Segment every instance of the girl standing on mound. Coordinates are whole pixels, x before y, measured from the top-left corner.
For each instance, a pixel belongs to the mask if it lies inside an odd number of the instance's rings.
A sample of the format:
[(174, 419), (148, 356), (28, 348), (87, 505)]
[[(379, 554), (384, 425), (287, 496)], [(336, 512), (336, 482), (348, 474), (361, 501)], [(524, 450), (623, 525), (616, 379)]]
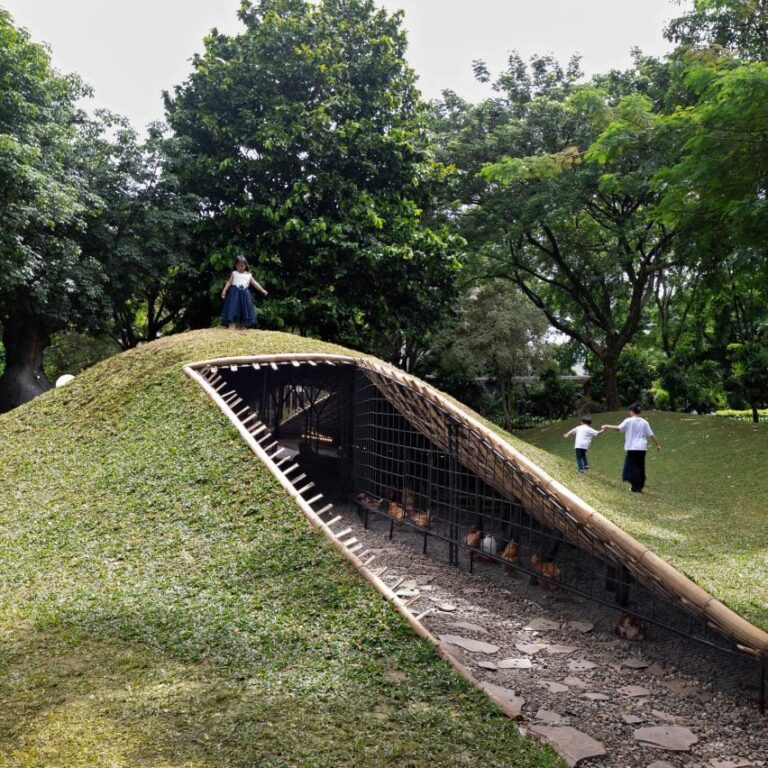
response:
[(222, 313), (222, 321), (231, 329), (238, 327), (251, 327), (256, 325), (257, 319), (249, 287), (252, 285), (266, 297), (269, 293), (254, 279), (249, 270), (249, 265), (245, 257), (239, 256), (235, 260), (232, 272), (220, 295), (225, 301)]

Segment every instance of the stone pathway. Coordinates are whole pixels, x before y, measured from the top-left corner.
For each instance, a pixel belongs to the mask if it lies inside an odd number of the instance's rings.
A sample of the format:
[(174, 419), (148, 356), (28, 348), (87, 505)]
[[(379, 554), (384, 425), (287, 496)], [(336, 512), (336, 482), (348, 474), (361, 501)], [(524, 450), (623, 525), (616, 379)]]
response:
[[(700, 645), (650, 628), (647, 641), (634, 642), (618, 639), (611, 632), (617, 614), (561, 590), (543, 590), (529, 585), (527, 577), (506, 575), (498, 565), (476, 565), (474, 574), (441, 562), (438, 542), (429, 541), (434, 558), (420, 554), (423, 536), (400, 530), (390, 542), (388, 521), (373, 518), (365, 531), (353, 507), (335, 507), (343, 522), (377, 559), (369, 567), (408, 602), (410, 608), (451, 653), (462, 661), (485, 687), (525, 716), (520, 727), (551, 743), (571, 767), (584, 760), (597, 768), (743, 768), (768, 765), (768, 717), (758, 714), (753, 695), (743, 693), (758, 666), (731, 659)], [(723, 690), (714, 679), (725, 663), (735, 666), (726, 679), (734, 690)]]

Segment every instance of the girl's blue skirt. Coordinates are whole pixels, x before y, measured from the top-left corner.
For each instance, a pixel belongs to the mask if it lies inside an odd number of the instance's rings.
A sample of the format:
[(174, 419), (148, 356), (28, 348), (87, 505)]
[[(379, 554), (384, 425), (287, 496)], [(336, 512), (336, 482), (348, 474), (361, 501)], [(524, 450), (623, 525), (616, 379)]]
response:
[(222, 315), (222, 320), (225, 325), (234, 324), (239, 324), (249, 327), (257, 325), (257, 318), (250, 290), (246, 287), (240, 288), (231, 285), (226, 294)]

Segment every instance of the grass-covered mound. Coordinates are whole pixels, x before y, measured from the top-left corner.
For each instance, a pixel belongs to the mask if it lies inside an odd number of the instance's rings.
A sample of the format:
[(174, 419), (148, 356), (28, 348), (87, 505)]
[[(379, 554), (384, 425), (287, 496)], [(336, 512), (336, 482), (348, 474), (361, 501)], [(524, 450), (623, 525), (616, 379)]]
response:
[(102, 766), (213, 768), (244, 766), (546, 766), (558, 764), (548, 749), (520, 739), (515, 728), (483, 695), (469, 688), (317, 534), (207, 397), (180, 369), (186, 363), (215, 356), (296, 351), (345, 351), (292, 335), (216, 330), (171, 337), (100, 363), (67, 386), (0, 418), (0, 467), (0, 767)]
[[(628, 493), (620, 478), (624, 455), (622, 434), (608, 431), (594, 440), (588, 454), (591, 468), (586, 475), (578, 475), (573, 456), (573, 438), (562, 437), (578, 420), (518, 433), (530, 443), (523, 452), (591, 505), (749, 621), (768, 631), (768, 427), (714, 417), (662, 412), (644, 413), (662, 445), (661, 455), (649, 444), (647, 463), (648, 484), (642, 495)], [(621, 423), (626, 413), (596, 414), (592, 426)]]

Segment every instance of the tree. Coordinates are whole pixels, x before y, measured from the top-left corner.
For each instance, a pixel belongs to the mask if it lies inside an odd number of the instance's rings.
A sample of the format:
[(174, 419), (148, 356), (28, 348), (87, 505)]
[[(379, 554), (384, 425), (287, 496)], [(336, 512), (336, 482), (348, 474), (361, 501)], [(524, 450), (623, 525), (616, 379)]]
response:
[(526, 301), (520, 291), (507, 282), (495, 281), (471, 292), (462, 303), (456, 324), (441, 335), (439, 344), (442, 350), (443, 366), (448, 369), (463, 369), (474, 375), (488, 374), (498, 384), (506, 428), (510, 426), (516, 414), (520, 387), (516, 382), (516, 378), (530, 376), (540, 369), (548, 357), (546, 338), (548, 324), (543, 314)]
[(729, 349), (733, 356), (734, 362), (733, 378), (734, 382), (743, 394), (751, 409), (754, 423), (759, 423), (758, 409), (765, 406), (768, 401), (768, 344), (764, 338), (758, 338), (747, 343), (730, 345)]
[[(703, 358), (717, 359), (727, 369), (734, 362), (727, 345), (750, 345), (768, 320), (764, 298), (768, 285), (768, 164), (765, 159), (768, 136), (768, 64), (763, 62), (739, 63), (729, 57), (711, 58), (705, 53), (679, 53), (677, 77), (688, 101), (669, 113), (656, 114), (646, 105), (641, 119), (656, 144), (671, 144), (676, 147), (653, 173), (649, 183), (658, 195), (653, 214), (677, 232), (677, 252), (696, 255), (682, 260), (686, 265), (657, 285), (658, 318), (665, 353), (672, 353), (690, 316), (686, 307), (695, 307), (700, 340), (707, 338), (710, 348)], [(614, 126), (600, 137), (618, 157), (625, 151), (634, 152), (634, 137)], [(671, 328), (677, 314), (678, 333)], [(673, 293), (659, 297), (660, 290)]]
[[(240, 15), (246, 30), (232, 38), (213, 31), (205, 42), (205, 53), (193, 60), (194, 73), (166, 99), (168, 119), (185, 154), (175, 169), (187, 190), (201, 196), (203, 217), (195, 237), (199, 247), (208, 251), (209, 264), (201, 269), (212, 293), (217, 291), (235, 253), (246, 253), (271, 293), (261, 315), (266, 324), (380, 351), (398, 359), (440, 318), (440, 308), (451, 304), (456, 263), (454, 241), (440, 223), (426, 224), (437, 169), (428, 154), (422, 105), (413, 74), (404, 62), (405, 38), (400, 26), (401, 14), (389, 16), (370, 0), (261, 0), (243, 3)], [(406, 326), (405, 318), (418, 319), (418, 325)]]
[(0, 314), (7, 365), (0, 380), (0, 412), (29, 400), (50, 386), (42, 369), (42, 354), (52, 332), (70, 321), (82, 321), (99, 311), (105, 279), (99, 263), (82, 255), (76, 239), (87, 200), (87, 188), (77, 169), (81, 116), (75, 108), (75, 100), (86, 92), (77, 78), (57, 76), (51, 68), (48, 54), (42, 47), (31, 42), (26, 32), (15, 28), (9, 15), (0, 9), (0, 191)]
[(682, 47), (692, 48), (713, 47), (721, 49), (741, 59), (764, 61), (768, 61), (768, 2), (764, 0), (694, 0), (693, 10), (671, 21), (665, 32), (666, 38)]
[(564, 380), (562, 373), (556, 366), (549, 366), (540, 372), (538, 386), (534, 388), (530, 397), (534, 413), (550, 420), (561, 420), (573, 415), (580, 392), (580, 388), (572, 382)]
[(111, 279), (106, 289), (112, 309), (110, 332), (123, 349), (135, 346), (138, 342), (155, 340), (162, 332), (184, 325), (183, 314), (192, 289), (189, 284), (195, 273), (190, 247), (193, 228), (199, 218), (198, 200), (195, 196), (181, 193), (177, 179), (168, 169), (167, 154), (172, 140), (165, 136), (165, 127), (160, 123), (150, 124), (146, 141), (139, 142), (137, 134), (125, 118), (100, 110), (99, 121), (88, 123), (87, 155), (83, 160), (82, 173), (99, 202), (84, 213), (84, 228), (79, 240), (83, 253), (101, 262)]
[[(640, 329), (658, 277), (673, 264), (673, 231), (650, 213), (658, 195), (648, 182), (663, 153), (650, 142), (645, 123), (629, 127), (651, 99), (638, 88), (622, 101), (632, 77), (604, 81), (606, 87), (616, 83), (616, 93), (595, 86), (578, 86), (579, 72), (574, 63), (565, 71), (550, 59), (534, 59), (528, 69), (514, 56), (494, 87), (501, 95), (472, 111), (474, 119), (462, 119), (463, 140), (473, 147), (458, 158), (470, 156), (475, 165), (465, 168), (466, 176), (476, 176), (477, 164), (484, 153), (487, 161), (480, 165), (482, 185), (472, 182), (472, 199), (463, 198), (462, 232), (481, 252), (485, 273), (513, 281), (556, 329), (576, 340), (598, 358), (605, 372), (607, 408), (618, 409), (617, 367), (621, 353)], [(613, 156), (596, 139), (617, 119), (623, 120), (623, 129), (633, 134), (632, 150)], [(653, 74), (660, 68), (637, 56), (638, 68)]]

